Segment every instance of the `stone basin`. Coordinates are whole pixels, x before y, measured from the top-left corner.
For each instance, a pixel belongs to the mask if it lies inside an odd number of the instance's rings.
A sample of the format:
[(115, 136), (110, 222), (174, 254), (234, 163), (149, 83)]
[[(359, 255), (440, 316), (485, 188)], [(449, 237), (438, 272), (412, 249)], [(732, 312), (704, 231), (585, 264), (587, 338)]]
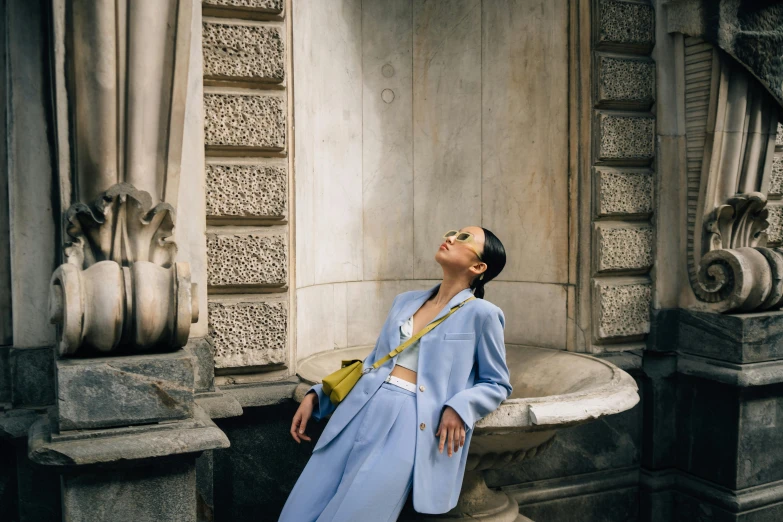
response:
[[(517, 504), (505, 494), (487, 488), (482, 471), (517, 464), (542, 452), (552, 443), (557, 430), (628, 410), (639, 402), (637, 383), (630, 375), (609, 362), (587, 355), (559, 350), (508, 345), (507, 362), (511, 374), (512, 394), (497, 410), (476, 423), (471, 441), (460, 500), (454, 509), (443, 515), (414, 516), (405, 512), (400, 520), (478, 520), (496, 522), (519, 522), (529, 520), (518, 513)], [(339, 367), (342, 359), (364, 359), (372, 350), (371, 345), (323, 352), (302, 360), (298, 366), (298, 374), (304, 382), (296, 390), (295, 397), (299, 402), (308, 388)]]

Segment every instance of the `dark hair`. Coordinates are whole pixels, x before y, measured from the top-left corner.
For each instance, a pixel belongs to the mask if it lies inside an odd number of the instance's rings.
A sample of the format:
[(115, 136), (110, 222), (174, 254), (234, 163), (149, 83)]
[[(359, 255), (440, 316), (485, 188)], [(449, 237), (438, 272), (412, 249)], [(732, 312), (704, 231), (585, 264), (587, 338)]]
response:
[(496, 277), (503, 269), (506, 263), (506, 255), (504, 247), (500, 240), (489, 230), (483, 227), (479, 227), (484, 231), (485, 239), (483, 251), (480, 260), (487, 264), (487, 268), (483, 273), (483, 278), (479, 279), (480, 275), (475, 277), (471, 283), (470, 288), (474, 290), (473, 295), (478, 298), (483, 298), (484, 294), (484, 285), (488, 282)]

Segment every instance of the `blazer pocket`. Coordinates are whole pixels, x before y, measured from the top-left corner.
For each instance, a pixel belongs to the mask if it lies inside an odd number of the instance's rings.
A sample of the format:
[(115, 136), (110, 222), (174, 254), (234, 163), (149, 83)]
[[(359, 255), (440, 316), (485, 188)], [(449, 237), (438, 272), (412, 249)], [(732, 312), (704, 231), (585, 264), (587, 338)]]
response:
[(467, 333), (445, 333), (442, 340), (471, 340), (475, 339), (475, 334), (471, 332)]

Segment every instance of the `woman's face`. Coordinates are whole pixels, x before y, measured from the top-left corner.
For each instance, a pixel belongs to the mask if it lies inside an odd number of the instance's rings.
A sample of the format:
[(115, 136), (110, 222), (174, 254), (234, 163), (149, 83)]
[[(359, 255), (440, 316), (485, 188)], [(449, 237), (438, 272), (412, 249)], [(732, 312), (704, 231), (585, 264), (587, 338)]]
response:
[(449, 266), (458, 269), (466, 270), (473, 266), (477, 266), (478, 272), (483, 271), (485, 264), (478, 258), (476, 251), (482, 254), (485, 240), (483, 228), (475, 226), (467, 226), (458, 231), (473, 233), (474, 241), (466, 243), (462, 242), (456, 240), (456, 235), (445, 239), (441, 243), (435, 256), (436, 261), (444, 266)]

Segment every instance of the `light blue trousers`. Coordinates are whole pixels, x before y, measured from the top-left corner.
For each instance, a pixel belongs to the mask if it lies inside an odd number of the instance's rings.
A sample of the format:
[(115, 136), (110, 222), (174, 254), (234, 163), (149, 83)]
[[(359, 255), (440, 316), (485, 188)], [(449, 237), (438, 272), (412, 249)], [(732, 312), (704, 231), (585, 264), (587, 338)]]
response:
[(291, 492), (282, 511), (279, 522), (383, 522), (396, 521), (412, 487), (417, 417), (415, 393), (385, 382), (336, 437), (313, 453)]

